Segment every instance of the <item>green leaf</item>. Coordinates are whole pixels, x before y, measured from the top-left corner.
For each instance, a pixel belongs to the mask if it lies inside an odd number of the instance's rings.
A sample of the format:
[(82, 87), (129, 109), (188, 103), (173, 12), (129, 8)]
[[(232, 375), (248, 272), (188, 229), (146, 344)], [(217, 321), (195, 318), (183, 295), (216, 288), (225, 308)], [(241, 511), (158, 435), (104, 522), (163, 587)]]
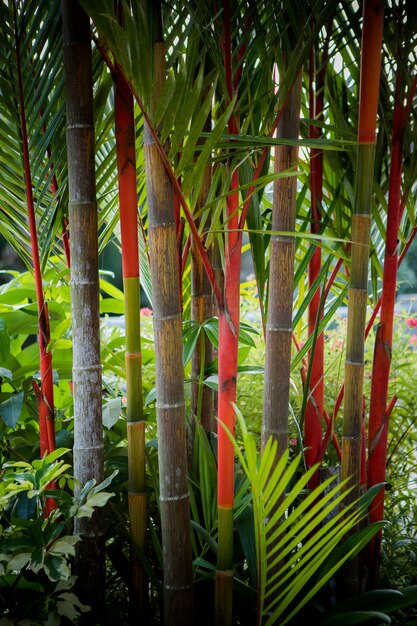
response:
[(184, 367), (188, 364), (191, 359), (195, 349), (201, 330), (201, 326), (197, 324), (194, 324), (186, 330), (183, 334), (183, 363)]
[(62, 556), (46, 555), (44, 563), (44, 570), (46, 574), (51, 581), (57, 581), (61, 579), (68, 579), (70, 575), (70, 570), (68, 565), (65, 560)]
[(70, 592), (65, 592), (60, 594), (57, 598), (57, 611), (61, 617), (65, 617), (71, 621), (71, 623), (75, 623), (79, 617), (81, 612), (84, 613), (91, 611), (90, 606), (82, 604), (75, 594)]
[(320, 626), (352, 626), (356, 624), (361, 624), (370, 622), (374, 625), (376, 619), (385, 624), (391, 624), (391, 620), (388, 615), (377, 611), (368, 610), (366, 611), (355, 611), (343, 613), (337, 615), (333, 615), (320, 623)]
[(10, 351), (10, 338), (8, 332), (6, 323), (4, 319), (0, 317), (0, 361), (3, 362), (6, 360), (9, 355)]
[(117, 422), (120, 416), (121, 410), (121, 396), (108, 400), (104, 405), (102, 410), (103, 424), (108, 429), (112, 428)]
[(210, 388), (216, 391), (218, 390), (218, 376), (217, 374), (213, 374), (204, 379), (204, 384), (208, 386)]
[(75, 556), (75, 544), (81, 540), (78, 536), (64, 536), (59, 539), (53, 543), (48, 552), (53, 555), (62, 555)]
[(13, 379), (13, 375), (11, 371), (9, 369), (2, 367), (0, 367), (0, 377), (10, 379), (8, 380), (12, 380)]
[(31, 553), (27, 552), (23, 552), (16, 555), (11, 558), (8, 563), (8, 569), (14, 571), (19, 571), (26, 566), (29, 562), (31, 557)]
[(13, 429), (15, 428), (21, 413), (23, 404), (24, 396), (24, 392), (20, 391), (9, 398), (0, 404), (0, 415), (5, 423), (8, 427)]

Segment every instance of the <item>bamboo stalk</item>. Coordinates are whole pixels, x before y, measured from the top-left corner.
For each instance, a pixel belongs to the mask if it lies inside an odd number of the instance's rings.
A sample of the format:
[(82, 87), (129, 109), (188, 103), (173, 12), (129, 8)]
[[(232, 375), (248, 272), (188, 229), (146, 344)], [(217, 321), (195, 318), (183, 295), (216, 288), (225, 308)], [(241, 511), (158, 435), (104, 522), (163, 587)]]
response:
[[(266, 349), (264, 406), (262, 430), (262, 448), (272, 436), (278, 443), (277, 459), (281, 456), (288, 444), (288, 417), (292, 330), (292, 314), (295, 238), (281, 235), (272, 235), (270, 246), (270, 276), (268, 310), (268, 318), (266, 328)], [(278, 178), (274, 183), (274, 189), (272, 219), (272, 231), (294, 232), (295, 228), (296, 198), (296, 177)], [(277, 131), (277, 136), (290, 139), (298, 139), (299, 129), (301, 90), (301, 74), (300, 72), (287, 99)], [(275, 151), (275, 173), (296, 168), (298, 160), (298, 148), (293, 146), (278, 146)]]
[[(74, 434), (74, 476), (81, 486), (93, 478), (99, 483), (103, 478), (103, 458), (99, 306), (97, 209), (95, 183), (95, 145), (93, 115), (93, 93), (89, 18), (75, 0), (61, 0), (64, 37), (64, 64), (66, 89), (69, 204), (70, 223), (72, 228), (71, 244), (71, 284), (73, 356)], [(104, 543), (103, 513), (100, 509), (91, 519), (75, 519), (73, 532), (83, 539), (77, 544), (74, 569), (78, 576), (79, 593), (82, 600), (92, 606), (94, 618), (99, 623), (104, 617), (105, 562)]]
[[(149, 125), (145, 121), (144, 132), (144, 144), (153, 302), (153, 316), (155, 340), (158, 449), (160, 484), (160, 507), (164, 564), (164, 622), (166, 626), (193, 626), (193, 582), (186, 440), (182, 355), (182, 324), (178, 274), (177, 252), (172, 183)], [(162, 36), (160, 3), (153, 3), (157, 27), (154, 37), (154, 109), (164, 84), (165, 54)]]
[(132, 93), (119, 68), (116, 64), (115, 71), (115, 124), (117, 155), (123, 278), (125, 306), (126, 342), (126, 359), (127, 430), (128, 442), (128, 495), (130, 526), (132, 541), (130, 560), (130, 586), (129, 611), (132, 622), (138, 619), (146, 620), (147, 604), (147, 575), (138, 555), (138, 550), (144, 553), (146, 544), (147, 510), (145, 445), (145, 423), (143, 409), (141, 335), (140, 328), (140, 291), (138, 237), (136, 163), (134, 102)]
[[(354, 487), (345, 500), (350, 503), (359, 497), (362, 429), (362, 402), (364, 359), (364, 344), (367, 296), (373, 174), (376, 136), (376, 122), (379, 88), (383, 22), (383, 3), (379, 0), (364, 0), (363, 9), (363, 17), (358, 134), (358, 148), (354, 213), (352, 220), (351, 270), (348, 303), (348, 321), (345, 372), (345, 392), (342, 449), (342, 481), (349, 479), (349, 485)], [(347, 596), (358, 591), (357, 560), (353, 560), (345, 569), (345, 589)]]

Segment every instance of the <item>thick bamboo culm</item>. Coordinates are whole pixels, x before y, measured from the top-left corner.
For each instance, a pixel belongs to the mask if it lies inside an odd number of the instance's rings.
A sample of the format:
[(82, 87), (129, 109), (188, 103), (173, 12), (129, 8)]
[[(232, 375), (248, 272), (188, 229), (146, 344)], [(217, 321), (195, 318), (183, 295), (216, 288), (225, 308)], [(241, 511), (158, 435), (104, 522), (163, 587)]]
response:
[[(287, 235), (272, 234), (270, 245), (270, 272), (268, 314), (266, 329), (266, 349), (264, 405), (262, 431), (262, 449), (271, 436), (278, 441), (277, 459), (281, 456), (288, 444), (288, 427), (292, 324), (292, 313), (294, 269), (295, 237)], [(277, 179), (274, 183), (272, 222), (272, 231), (291, 232), (295, 231), (297, 177), (292, 176)], [(298, 139), (299, 134), (301, 95), (301, 73), (296, 79), (293, 87), (288, 96), (277, 131), (277, 138)], [(274, 167), (276, 174), (285, 170), (295, 170), (298, 162), (298, 148), (294, 146), (278, 146), (275, 151), (275, 163)]]
[[(156, 401), (160, 487), (160, 506), (164, 567), (164, 626), (193, 626), (193, 581), (186, 439), (182, 354), (182, 322), (178, 275), (176, 231), (173, 207), (173, 192), (171, 182), (148, 126), (144, 126), (144, 144), (153, 302), (153, 313), (156, 365)], [(165, 60), (164, 46), (160, 37), (156, 37), (154, 60), (154, 94), (161, 93), (164, 80)], [(157, 95), (153, 101), (156, 107)]]
[[(93, 95), (90, 32), (89, 19), (76, 0), (62, 0), (62, 13), (64, 36), (64, 57), (67, 115), (67, 142), (69, 197), (69, 217), (71, 225), (71, 291), (73, 347), (74, 435), (74, 476), (81, 485), (92, 479), (101, 482), (103, 478), (103, 455), (99, 307), (98, 248), (97, 213), (95, 182), (95, 142), (93, 118)], [(101, 509), (90, 518), (75, 519), (73, 532), (83, 540), (76, 545), (75, 572), (78, 576), (78, 590), (82, 601), (92, 606), (94, 618), (97, 623), (102, 621), (104, 609), (105, 569), (103, 514)]]
[(141, 338), (140, 323), (140, 289), (139, 266), (135, 131), (134, 102), (132, 93), (119, 68), (115, 67), (115, 124), (117, 153), (123, 281), (125, 305), (126, 355), (127, 435), (128, 439), (128, 495), (131, 537), (129, 611), (132, 621), (146, 619), (147, 603), (147, 576), (137, 551), (145, 552), (147, 519), (146, 469), (145, 448), (145, 425), (143, 407)]

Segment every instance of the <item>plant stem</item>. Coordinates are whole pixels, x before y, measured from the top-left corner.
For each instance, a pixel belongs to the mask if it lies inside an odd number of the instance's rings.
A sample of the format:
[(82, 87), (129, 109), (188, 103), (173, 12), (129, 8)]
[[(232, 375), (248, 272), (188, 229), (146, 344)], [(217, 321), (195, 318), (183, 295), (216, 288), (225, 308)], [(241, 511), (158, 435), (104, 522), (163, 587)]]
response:
[[(270, 276), (268, 310), (268, 317), (266, 329), (266, 350), (264, 408), (262, 430), (262, 448), (271, 436), (278, 441), (277, 460), (283, 454), (288, 442), (288, 415), (292, 328), (292, 315), (295, 237), (271, 235), (270, 252)], [(297, 177), (278, 178), (274, 183), (274, 189), (272, 219), (272, 231), (294, 232), (295, 228)], [(277, 131), (278, 138), (297, 139), (299, 131), (301, 88), (301, 74), (300, 72), (287, 99)], [(275, 173), (296, 169), (298, 161), (298, 149), (294, 146), (278, 146), (275, 151)]]
[[(376, 132), (376, 122), (379, 88), (383, 22), (383, 3), (379, 0), (364, 0), (361, 63), (358, 134), (358, 148), (354, 213), (352, 219), (351, 270), (348, 303), (348, 321), (345, 372), (345, 396), (342, 447), (342, 481), (349, 480), (349, 485), (354, 487), (347, 497), (349, 503), (358, 499), (360, 490), (360, 477), (362, 434), (362, 409), (364, 362), (364, 343), (368, 286), (368, 267), (370, 236), (372, 194)], [(358, 591), (357, 562), (353, 561), (345, 568), (345, 589), (347, 596)]]
[[(76, 0), (61, 0), (64, 37), (64, 62), (66, 93), (69, 212), (72, 231), (71, 242), (71, 286), (73, 354), (74, 436), (74, 476), (81, 486), (91, 479), (101, 482), (103, 478), (103, 453), (99, 307), (98, 249), (97, 212), (95, 181), (95, 143), (93, 113), (93, 84), (89, 19)], [(79, 577), (78, 584), (81, 599), (92, 606), (94, 618), (98, 623), (103, 621), (104, 615), (105, 563), (103, 513), (100, 509), (91, 519), (75, 519), (74, 532), (83, 539), (77, 544), (74, 568)]]
[(143, 409), (141, 336), (140, 327), (140, 288), (139, 267), (135, 132), (134, 104), (133, 95), (117, 64), (115, 70), (115, 124), (117, 155), (123, 278), (125, 305), (126, 343), (126, 358), (127, 431), (128, 441), (128, 495), (130, 526), (132, 538), (132, 544), (130, 560), (130, 602), (129, 610), (132, 622), (146, 619), (147, 605), (147, 577), (136, 550), (145, 553), (146, 541), (147, 509), (145, 444), (145, 423)]
[[(14, 28), (20, 111), (25, 183), (33, 263), (35, 286), (38, 314), (38, 332), (40, 351), (41, 397), (39, 401), (40, 450), (41, 457), (56, 449), (55, 438), (54, 408), (52, 360), (52, 353), (47, 348), (50, 338), (50, 333), (48, 307), (44, 299), (37, 232), (33, 192), (26, 121), (20, 49), (20, 42), (18, 31), (16, 2), (14, 0), (13, 4), (14, 20)], [(52, 501), (48, 501), (48, 510), (55, 508)]]
[[(194, 625), (193, 608), (193, 581), (187, 459), (182, 353), (182, 321), (179, 288), (177, 251), (172, 182), (149, 124), (145, 120), (144, 131), (144, 145), (153, 300), (153, 315), (155, 342), (158, 449), (160, 484), (160, 507), (163, 553), (164, 557), (164, 626), (190, 626)], [(165, 80), (165, 51), (162, 39), (161, 7), (159, 2), (147, 3), (147, 10), (152, 12), (156, 29), (154, 33), (154, 88), (153, 109), (154, 111)]]

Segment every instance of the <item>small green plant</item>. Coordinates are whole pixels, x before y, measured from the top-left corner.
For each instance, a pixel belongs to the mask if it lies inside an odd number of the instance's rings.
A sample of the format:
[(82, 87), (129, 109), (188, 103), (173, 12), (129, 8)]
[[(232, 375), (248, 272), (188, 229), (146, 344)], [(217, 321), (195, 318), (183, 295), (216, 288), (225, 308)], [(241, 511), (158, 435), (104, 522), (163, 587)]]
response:
[[(72, 590), (76, 579), (71, 573), (70, 559), (75, 555), (75, 546), (81, 539), (72, 534), (72, 520), (77, 517), (91, 517), (95, 508), (104, 506), (113, 494), (105, 491), (116, 473), (98, 485), (92, 480), (82, 487), (74, 490), (74, 480), (68, 472), (70, 466), (62, 458), (69, 450), (61, 448), (39, 460), (28, 463), (23, 461), (3, 463), (2, 480), (0, 484), (0, 603), (3, 607), (2, 616), (7, 620), (1, 624), (12, 624), (14, 620), (30, 618), (32, 624), (42, 623), (59, 624), (62, 616), (75, 623), (81, 612), (87, 612), (90, 608), (82, 604)], [(57, 505), (50, 515), (47, 514), (49, 499), (55, 499)]]

